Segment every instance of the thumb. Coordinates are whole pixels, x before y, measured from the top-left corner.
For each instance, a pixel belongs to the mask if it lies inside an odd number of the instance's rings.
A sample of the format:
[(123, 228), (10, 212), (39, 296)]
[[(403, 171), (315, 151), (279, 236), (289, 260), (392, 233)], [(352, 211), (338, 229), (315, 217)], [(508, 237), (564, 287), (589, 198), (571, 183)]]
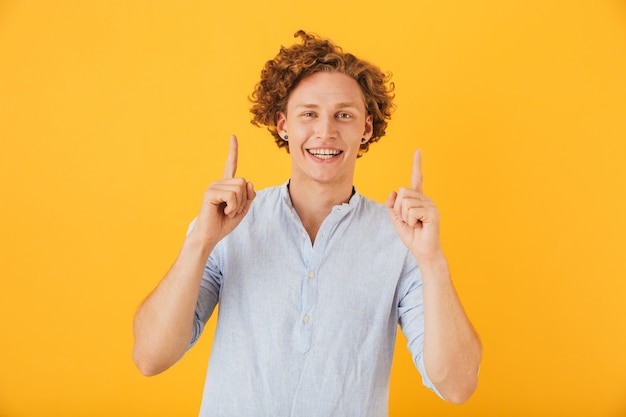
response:
[(392, 191), (388, 197), (385, 203), (386, 206), (391, 209), (394, 207), (396, 198), (397, 198), (397, 192), (393, 191)]

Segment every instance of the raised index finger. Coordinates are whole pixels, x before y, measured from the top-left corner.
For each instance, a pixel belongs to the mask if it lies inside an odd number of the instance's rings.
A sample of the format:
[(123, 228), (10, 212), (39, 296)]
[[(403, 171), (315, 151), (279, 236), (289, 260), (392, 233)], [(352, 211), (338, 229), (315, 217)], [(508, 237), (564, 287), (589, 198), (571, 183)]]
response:
[(224, 174), (223, 179), (231, 179), (235, 177), (237, 167), (238, 151), (238, 144), (237, 139), (235, 135), (231, 135), (230, 140), (229, 152), (225, 166)]
[(419, 149), (415, 151), (413, 159), (413, 163), (411, 179), (411, 188), (419, 192), (419, 193), (423, 193), (422, 181), (423, 181), (422, 175), (421, 164), (421, 150)]

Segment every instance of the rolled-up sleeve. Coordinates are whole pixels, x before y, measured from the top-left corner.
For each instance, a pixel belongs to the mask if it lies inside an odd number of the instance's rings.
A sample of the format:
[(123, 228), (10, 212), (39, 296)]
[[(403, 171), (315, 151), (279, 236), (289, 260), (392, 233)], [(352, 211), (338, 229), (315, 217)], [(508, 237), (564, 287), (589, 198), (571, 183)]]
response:
[[(218, 266), (216, 253), (219, 249), (216, 247), (207, 262), (205, 266), (197, 300), (193, 320), (193, 325), (191, 338), (187, 347), (187, 350), (194, 346), (202, 333), (207, 322), (210, 318), (218, 302), (222, 279), (220, 269)], [(191, 232), (195, 223), (195, 218), (188, 227), (187, 235)]]
[(187, 349), (189, 349), (194, 346), (202, 333), (207, 322), (211, 316), (219, 299), (219, 285), (210, 278), (207, 278), (206, 267), (200, 287), (193, 320), (192, 336)]

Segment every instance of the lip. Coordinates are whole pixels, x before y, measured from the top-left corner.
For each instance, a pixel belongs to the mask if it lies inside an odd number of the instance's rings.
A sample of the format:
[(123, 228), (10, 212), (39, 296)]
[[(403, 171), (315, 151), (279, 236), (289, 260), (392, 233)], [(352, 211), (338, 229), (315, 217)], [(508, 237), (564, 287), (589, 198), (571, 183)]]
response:
[(331, 161), (336, 159), (343, 154), (343, 150), (333, 147), (316, 147), (314, 148), (307, 148), (306, 151), (309, 156), (315, 161), (324, 162)]

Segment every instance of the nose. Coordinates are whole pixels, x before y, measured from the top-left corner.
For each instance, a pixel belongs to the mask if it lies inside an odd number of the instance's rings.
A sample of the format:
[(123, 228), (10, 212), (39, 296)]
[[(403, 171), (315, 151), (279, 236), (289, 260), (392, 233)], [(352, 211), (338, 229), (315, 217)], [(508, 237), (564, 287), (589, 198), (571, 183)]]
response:
[(317, 125), (317, 136), (321, 139), (335, 139), (337, 136), (337, 129), (336, 122), (334, 115), (327, 115), (329, 116), (319, 117)]

